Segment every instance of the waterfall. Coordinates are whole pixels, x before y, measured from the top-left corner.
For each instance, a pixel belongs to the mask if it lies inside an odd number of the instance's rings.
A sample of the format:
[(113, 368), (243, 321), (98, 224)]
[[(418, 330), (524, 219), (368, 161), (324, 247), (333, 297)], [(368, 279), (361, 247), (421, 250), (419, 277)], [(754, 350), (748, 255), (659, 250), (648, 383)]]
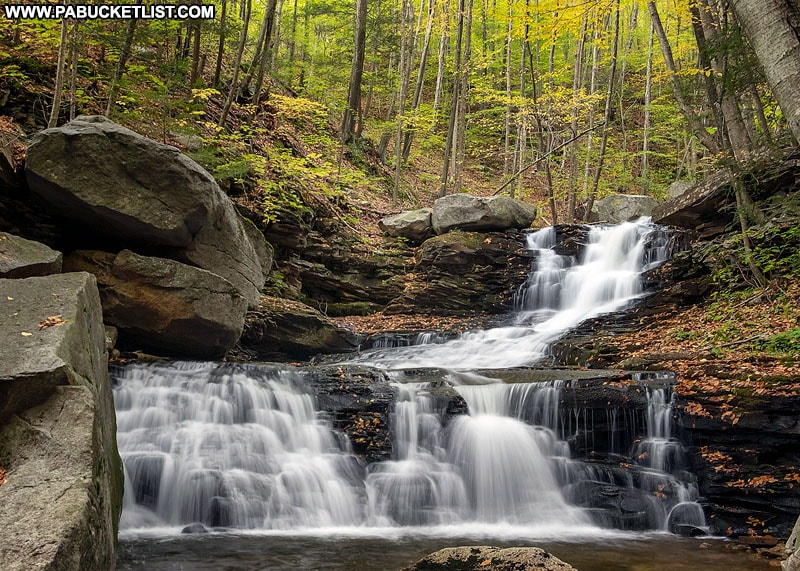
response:
[[(126, 476), (122, 530), (181, 527), (198, 522), (210, 527), (273, 531), (409, 529), (431, 530), (468, 525), (481, 530), (510, 526), (533, 533), (560, 533), (608, 528), (681, 531), (703, 527), (704, 519), (682, 447), (672, 436), (672, 394), (667, 388), (650, 389), (646, 413), (608, 411), (611, 455), (627, 452), (631, 461), (621, 464), (595, 458), (574, 458), (569, 442), (592, 430), (586, 409), (563, 409), (561, 402), (569, 381), (506, 383), (492, 376), (491, 370), (535, 363), (546, 355), (549, 344), (583, 319), (622, 308), (642, 294), (640, 274), (665, 258), (664, 234), (646, 220), (614, 227), (590, 229), (581, 260), (556, 253), (553, 228), (530, 234), (527, 242), (535, 257), (530, 277), (518, 294), (515, 324), (486, 331), (473, 331), (451, 341), (435, 335), (421, 336), (413, 346), (383, 340), (381, 349), (366, 351), (354, 360), (384, 369), (395, 395), (391, 412), (392, 459), (367, 464), (353, 453), (348, 439), (320, 409), (303, 369), (273, 365), (238, 365), (206, 363), (135, 364), (113, 370), (118, 441)], [(468, 409), (468, 414), (450, 416), (434, 393), (443, 386)], [(642, 425), (647, 429), (638, 443), (622, 442), (617, 430), (639, 434)]]
[(318, 417), (312, 395), (303, 389), (301, 378), (288, 370), (266, 368), (260, 378), (208, 364), (179, 363), (172, 367), (129, 366), (117, 378), (114, 393), (118, 427), (118, 442), (127, 477), (123, 527), (151, 526), (155, 523), (166, 526), (198, 522), (217, 527), (260, 528), (277, 529), (357, 524), (363, 520), (363, 468), (349, 451), (346, 442)]
[(666, 260), (668, 247), (665, 233), (661, 227), (652, 224), (648, 218), (613, 226), (590, 227), (580, 260), (555, 252), (555, 230), (551, 227), (529, 234), (526, 245), (534, 257), (533, 267), (526, 283), (517, 294), (516, 303), (517, 313), (513, 324), (484, 331), (466, 331), (458, 339), (383, 349), (368, 349), (352, 360), (383, 368), (441, 367), (455, 370), (494, 369), (532, 365), (546, 357), (551, 343), (581, 322), (605, 313), (621, 310), (644, 294), (640, 274)]

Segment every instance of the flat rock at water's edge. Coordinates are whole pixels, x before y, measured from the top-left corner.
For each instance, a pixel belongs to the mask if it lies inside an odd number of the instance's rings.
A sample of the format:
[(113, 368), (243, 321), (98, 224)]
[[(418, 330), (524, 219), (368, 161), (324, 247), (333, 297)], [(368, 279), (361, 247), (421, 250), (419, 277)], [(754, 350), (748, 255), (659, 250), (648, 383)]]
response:
[(114, 568), (117, 524), (122, 506), (122, 469), (116, 445), (116, 424), (108, 373), (100, 302), (94, 278), (86, 272), (0, 281), (0, 395), (0, 468), (7, 470), (7, 481), (0, 486), (0, 559), (4, 571), (28, 571), (32, 569), (67, 571), (102, 570)]
[(540, 548), (532, 547), (519, 547), (503, 548), (487, 546), (469, 546), (442, 549), (425, 557), (404, 569), (403, 571), (474, 571), (486, 570), (495, 571), (575, 571), (575, 568)]

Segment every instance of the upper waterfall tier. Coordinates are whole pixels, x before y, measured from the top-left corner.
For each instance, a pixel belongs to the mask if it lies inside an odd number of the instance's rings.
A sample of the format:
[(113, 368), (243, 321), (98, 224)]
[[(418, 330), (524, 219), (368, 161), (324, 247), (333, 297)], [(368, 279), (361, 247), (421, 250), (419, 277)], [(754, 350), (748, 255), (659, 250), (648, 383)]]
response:
[(534, 260), (528, 279), (517, 294), (517, 311), (513, 325), (482, 331), (467, 332), (457, 339), (442, 343), (416, 345), (408, 347), (365, 351), (353, 360), (384, 368), (439, 367), (462, 370), (503, 368), (530, 365), (546, 357), (550, 343), (586, 319), (622, 309), (643, 295), (641, 273), (667, 260), (667, 236), (662, 228), (644, 219), (615, 226), (591, 227), (580, 259), (555, 253), (555, 230), (550, 227), (528, 235), (527, 246)]

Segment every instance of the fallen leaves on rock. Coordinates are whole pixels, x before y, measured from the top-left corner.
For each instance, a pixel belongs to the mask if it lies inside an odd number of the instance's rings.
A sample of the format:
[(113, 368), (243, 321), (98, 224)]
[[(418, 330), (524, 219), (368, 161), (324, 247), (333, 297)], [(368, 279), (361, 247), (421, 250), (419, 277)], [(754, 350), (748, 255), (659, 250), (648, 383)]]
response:
[(54, 316), (49, 316), (45, 319), (39, 322), (38, 328), (40, 331), (47, 328), (64, 324), (67, 321), (60, 315), (52, 315)]

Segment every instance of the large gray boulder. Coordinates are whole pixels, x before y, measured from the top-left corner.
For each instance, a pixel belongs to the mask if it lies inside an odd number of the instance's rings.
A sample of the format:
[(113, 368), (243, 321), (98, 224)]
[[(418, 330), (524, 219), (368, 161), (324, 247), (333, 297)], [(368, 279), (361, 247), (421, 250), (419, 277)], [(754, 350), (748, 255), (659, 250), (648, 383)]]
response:
[(437, 234), (442, 234), (454, 229), (485, 232), (492, 231), (502, 231), (513, 228), (522, 229), (529, 227), (535, 219), (537, 212), (535, 207), (526, 203), (505, 196), (487, 197), (479, 197), (461, 193), (445, 196), (435, 201), (432, 216), (432, 226)]
[(107, 365), (101, 309), (95, 278), (85, 272), (23, 279), (0, 279), (0, 378), (0, 467), (7, 469), (7, 481), (0, 486), (0, 560), (4, 571), (76, 571), (114, 569), (117, 525), (121, 509), (123, 484), (121, 463), (116, 446), (116, 425)]
[(181, 356), (204, 358), (219, 357), (235, 344), (241, 335), (248, 303), (227, 280), (210, 272), (167, 259), (141, 256), (124, 249), (119, 255), (96, 251), (76, 251), (65, 259), (65, 269), (72, 271), (88, 271), (97, 277), (106, 322), (118, 328), (120, 335), (128, 341)]
[(378, 224), (381, 231), (386, 232), (389, 236), (405, 238), (415, 243), (420, 243), (429, 238), (433, 235), (432, 220), (432, 214), (433, 210), (430, 207), (411, 211), (405, 211), (398, 214), (387, 216), (379, 220)]
[(222, 192), (211, 175), (176, 148), (150, 140), (101, 116), (81, 116), (61, 127), (44, 130), (35, 136), (27, 151), (26, 175), (30, 188), (61, 216), (86, 226), (89, 232), (109, 237), (129, 248), (160, 247), (163, 254), (213, 272), (228, 279), (254, 307), (264, 283), (264, 273), (252, 240), (257, 236), (248, 233), (229, 199)]
[(655, 199), (647, 196), (637, 195), (612, 194), (595, 202), (592, 212), (596, 214), (599, 221), (617, 224), (639, 218), (643, 216), (651, 216), (658, 203)]
[(243, 349), (257, 359), (305, 359), (318, 353), (341, 353), (357, 350), (359, 340), (351, 331), (334, 323), (319, 311), (300, 302), (263, 295), (258, 310), (247, 314), (247, 320), (240, 344)]
[(732, 175), (729, 169), (723, 169), (706, 176), (703, 180), (680, 195), (666, 201), (656, 208), (653, 213), (653, 221), (659, 224), (678, 226), (696, 230), (701, 238), (709, 237), (722, 232), (731, 219), (730, 215), (722, 214), (731, 203), (731, 185)]
[(694, 186), (691, 182), (681, 180), (677, 180), (670, 184), (667, 191), (667, 199), (673, 199), (678, 197), (686, 193), (690, 189)]
[(405, 567), (403, 571), (481, 571), (485, 570), (496, 571), (575, 571), (574, 567), (564, 562), (540, 548), (532, 547), (515, 547), (505, 548), (485, 546), (469, 546), (442, 549), (427, 556), (409, 566)]
[(21, 278), (47, 275), (61, 272), (62, 264), (62, 254), (40, 243), (2, 232), (0, 232), (0, 278)]

